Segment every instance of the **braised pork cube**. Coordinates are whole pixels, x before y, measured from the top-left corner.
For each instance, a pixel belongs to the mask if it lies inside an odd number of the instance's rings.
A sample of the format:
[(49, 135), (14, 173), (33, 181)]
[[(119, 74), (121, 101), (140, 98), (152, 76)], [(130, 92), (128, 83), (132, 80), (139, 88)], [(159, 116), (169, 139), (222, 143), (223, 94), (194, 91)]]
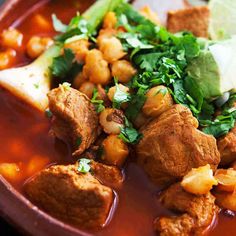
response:
[(200, 37), (208, 37), (208, 29), (210, 12), (207, 6), (202, 6), (198, 7), (194, 7), (173, 11), (168, 12), (167, 27), (170, 32), (175, 33), (182, 31), (188, 31), (192, 32), (195, 36)]
[(87, 97), (87, 96), (76, 90), (72, 88), (61, 85), (57, 88), (52, 90), (48, 95), (49, 101), (49, 108), (53, 115), (52, 129), (56, 137), (66, 142), (70, 143), (74, 151), (74, 155), (78, 155), (82, 154), (85, 150), (89, 148), (91, 144), (95, 141), (99, 133), (98, 128), (98, 117), (95, 110), (93, 105)]
[(218, 212), (218, 208), (215, 204), (215, 200), (214, 196), (210, 193), (203, 195), (194, 195), (190, 193), (185, 192), (179, 183), (178, 183), (171, 186), (161, 194), (160, 199), (161, 202), (166, 208), (182, 215), (175, 216), (169, 217), (162, 217), (155, 220), (154, 224), (155, 230), (159, 232), (161, 236), (180, 236), (197, 235), (201, 235), (211, 224), (215, 216)]
[(123, 175), (120, 170), (116, 167), (114, 166), (104, 165), (104, 164), (93, 161), (92, 160), (91, 165), (92, 172), (96, 179), (97, 179), (103, 184), (112, 188), (116, 189), (120, 187), (121, 187), (122, 184), (124, 179)]
[(30, 200), (42, 209), (57, 218), (74, 225), (84, 228), (95, 228), (102, 227), (105, 223), (113, 203), (113, 199), (114, 197), (112, 189), (102, 184), (94, 177), (89, 173), (80, 173), (78, 170), (78, 166), (74, 165), (65, 166), (61, 165), (62, 166), (53, 166), (42, 171), (25, 185), (25, 190)]
[(228, 165), (235, 161), (236, 161), (236, 125), (230, 132), (223, 137), (218, 140), (218, 148), (220, 153), (221, 159), (220, 165)]
[(180, 105), (174, 105), (172, 108), (165, 112), (140, 130), (143, 135), (143, 137), (136, 147), (136, 150), (138, 161), (150, 177), (156, 184), (163, 185), (175, 182), (187, 174), (191, 169), (210, 164), (212, 170), (215, 170), (220, 160), (220, 156), (216, 144), (216, 140), (213, 136), (207, 135), (198, 130), (198, 122), (193, 116), (190, 110), (184, 106)]

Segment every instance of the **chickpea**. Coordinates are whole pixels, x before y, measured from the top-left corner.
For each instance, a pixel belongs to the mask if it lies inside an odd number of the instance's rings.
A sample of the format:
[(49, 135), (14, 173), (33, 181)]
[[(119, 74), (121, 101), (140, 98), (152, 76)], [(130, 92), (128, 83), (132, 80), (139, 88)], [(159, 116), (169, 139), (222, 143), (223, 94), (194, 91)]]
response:
[[(116, 86), (114, 86), (110, 88), (107, 95), (108, 95), (109, 100), (112, 101), (113, 101), (114, 96), (116, 91)], [(129, 88), (121, 84), (118, 84), (120, 90), (124, 92), (129, 93)]]
[(115, 28), (116, 24), (117, 24), (117, 20), (116, 16), (114, 12), (108, 12), (104, 18), (103, 24), (103, 28)]
[(48, 158), (43, 156), (34, 156), (29, 162), (26, 168), (26, 173), (28, 177), (30, 177), (38, 172), (47, 166), (49, 163), (50, 162)]
[(102, 158), (106, 164), (107, 163), (109, 165), (113, 165), (121, 167), (124, 163), (129, 154), (129, 150), (127, 144), (122, 141), (117, 135), (110, 135), (103, 141), (102, 146), (103, 144), (103, 153)]
[(144, 105), (142, 110), (143, 112), (146, 116), (155, 117), (159, 116), (162, 113), (167, 110), (173, 105), (173, 101), (171, 96), (166, 87), (162, 86), (158, 86), (151, 88), (146, 95), (147, 99)]
[(82, 84), (87, 80), (87, 76), (86, 78), (83, 73), (79, 73), (75, 78), (73, 82), (73, 86), (74, 88), (79, 89)]
[(232, 210), (232, 211), (236, 211), (236, 196), (234, 191), (234, 193), (224, 192), (215, 192), (214, 195), (216, 198), (216, 204), (222, 208)]
[(108, 85), (111, 80), (111, 75), (109, 67), (107, 61), (104, 60), (103, 57), (102, 53), (98, 50), (96, 49), (92, 49), (94, 50), (89, 51), (86, 57), (85, 66), (84, 64), (83, 70), (83, 74), (85, 78), (88, 77), (90, 81), (91, 82), (95, 84)]
[(47, 31), (52, 30), (53, 27), (52, 26), (51, 21), (48, 21), (44, 16), (40, 14), (36, 14), (33, 18), (32, 20), (32, 24), (37, 25), (37, 27), (42, 28), (40, 29), (45, 30)]
[(1, 42), (3, 46), (16, 49), (20, 48), (22, 45), (23, 38), (23, 34), (18, 31), (18, 30), (11, 28), (8, 29), (3, 31), (1, 38), (2, 39)]
[(137, 72), (137, 70), (133, 67), (131, 63), (125, 60), (121, 60), (114, 62), (112, 65), (112, 76), (117, 78), (119, 82), (124, 83), (128, 83), (131, 79)]
[(124, 115), (122, 111), (117, 109), (109, 108), (105, 108), (100, 114), (99, 121), (105, 133), (110, 134), (120, 134), (121, 128), (124, 127)]
[(47, 49), (54, 43), (52, 39), (47, 37), (42, 37), (34, 36), (33, 35), (27, 44), (26, 49), (27, 53), (30, 57), (30, 58), (34, 59), (38, 57)]
[(162, 25), (161, 24), (160, 20), (157, 14), (153, 11), (151, 9), (149, 6), (144, 6), (144, 7), (140, 9), (140, 13), (148, 19), (154, 23), (158, 25)]
[(229, 169), (218, 169), (215, 174), (215, 178), (219, 181), (218, 182), (217, 190), (229, 192), (233, 193), (236, 188), (236, 170), (235, 170), (231, 168)]
[(85, 94), (86, 96), (87, 94), (87, 97), (91, 99), (93, 96), (93, 92), (95, 88), (95, 85), (92, 83), (88, 81), (87, 81), (83, 83), (82, 84), (79, 89), (79, 91)]
[(10, 67), (16, 55), (16, 52), (12, 49), (8, 49), (7, 51), (3, 52), (0, 53), (0, 70), (2, 70)]
[(104, 38), (101, 42), (100, 40), (99, 48), (102, 53), (103, 53), (104, 57), (104, 58), (107, 62), (112, 63), (120, 59), (126, 55), (126, 54), (123, 50), (122, 44), (121, 44), (120, 40), (113, 36), (113, 37), (108, 38)]
[(218, 181), (214, 178), (213, 173), (209, 164), (205, 165), (207, 166), (203, 166), (198, 168), (194, 168), (185, 176), (184, 177), (181, 183), (181, 185), (184, 189), (186, 191), (195, 194), (206, 194), (212, 189), (213, 185), (217, 185)]
[(101, 29), (99, 32), (99, 36), (97, 38), (97, 45), (100, 47), (104, 39), (106, 39), (110, 38), (114, 36), (116, 36), (117, 32), (115, 29), (108, 28), (106, 29)]
[(76, 60), (80, 63), (85, 61), (86, 56), (89, 51), (89, 41), (85, 39), (79, 39), (81, 40), (74, 41), (70, 43), (65, 44), (65, 46), (63, 47), (71, 49), (75, 54), (76, 58)]

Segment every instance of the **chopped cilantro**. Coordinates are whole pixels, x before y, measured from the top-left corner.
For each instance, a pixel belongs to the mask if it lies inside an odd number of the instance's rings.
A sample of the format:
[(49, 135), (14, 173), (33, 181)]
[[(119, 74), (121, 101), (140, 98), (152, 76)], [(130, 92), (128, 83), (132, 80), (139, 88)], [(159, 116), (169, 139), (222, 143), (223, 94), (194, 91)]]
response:
[(50, 110), (51, 109), (46, 109), (45, 112), (46, 117), (48, 118), (52, 118), (53, 114)]
[(137, 144), (142, 137), (142, 133), (141, 135), (137, 130), (133, 128), (132, 124), (126, 119), (125, 120), (125, 125), (122, 129), (121, 127), (121, 132), (119, 136), (119, 138), (123, 140), (124, 142), (132, 144)]
[(34, 87), (37, 89), (39, 89), (39, 84), (34, 84)]
[(78, 170), (79, 172), (84, 174), (88, 173), (91, 169), (91, 166), (89, 165), (91, 162), (91, 160), (84, 158), (83, 158), (78, 161), (79, 165), (78, 166)]
[(76, 141), (76, 146), (79, 147), (80, 146), (82, 142), (82, 138), (80, 137), (78, 137)]
[(141, 88), (140, 88), (137, 93), (132, 95), (131, 98), (131, 99), (125, 112), (126, 115), (129, 120), (134, 121), (135, 119), (138, 115), (144, 104), (146, 100), (146, 95), (145, 97), (146, 90)]
[(75, 56), (72, 50), (70, 49), (66, 49), (65, 47), (64, 52), (64, 54), (54, 58), (53, 63), (51, 67), (51, 69), (53, 76), (60, 78), (65, 78), (66, 76), (70, 77), (74, 77), (74, 75), (78, 73), (81, 69), (81, 65), (76, 62), (75, 60)]
[(95, 88), (93, 92), (93, 96), (91, 100), (91, 101), (95, 107), (97, 113), (103, 112), (102, 111), (105, 109), (104, 102), (105, 101), (97, 99), (98, 95), (98, 90), (96, 89)]
[(68, 26), (67, 26), (63, 24), (54, 16), (53, 17), (54, 28), (58, 30), (57, 31), (63, 32), (63, 34), (56, 36), (56, 40), (60, 42), (68, 42), (68, 40), (73, 41), (72, 39), (77, 40), (79, 36), (79, 38), (91, 38), (93, 33), (92, 31), (91, 33), (90, 27), (88, 23), (81, 15), (77, 14), (76, 16), (72, 18)]
[(235, 122), (234, 118), (231, 116), (230, 116), (222, 120), (220, 120), (216, 119), (216, 120), (209, 123), (203, 130), (204, 133), (212, 135), (217, 138), (228, 133), (234, 126)]
[(199, 117), (200, 121), (200, 124), (203, 128), (203, 132), (210, 134), (216, 137), (217, 138), (228, 133), (234, 126), (235, 125), (236, 113), (235, 100), (236, 102), (236, 94), (232, 94), (229, 100), (228, 101), (222, 108), (221, 114), (219, 115), (214, 119), (213, 120), (211, 116), (213, 112), (213, 106), (209, 108), (209, 113), (207, 117), (203, 117), (205, 116), (203, 115)]
[(123, 103), (128, 102), (131, 100), (131, 97), (129, 93), (122, 91), (119, 87), (119, 85), (116, 79), (115, 78), (115, 83), (116, 89), (113, 99), (113, 107), (119, 109)]

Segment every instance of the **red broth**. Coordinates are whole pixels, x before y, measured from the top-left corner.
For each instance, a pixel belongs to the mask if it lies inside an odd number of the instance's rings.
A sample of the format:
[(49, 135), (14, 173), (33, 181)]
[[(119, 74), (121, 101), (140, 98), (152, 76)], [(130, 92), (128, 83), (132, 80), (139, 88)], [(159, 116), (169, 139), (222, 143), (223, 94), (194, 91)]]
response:
[[(63, 164), (76, 162), (72, 159), (70, 149), (63, 143), (55, 139), (50, 133), (50, 125), (49, 121), (44, 114), (40, 114), (32, 108), (22, 103), (5, 91), (0, 90), (0, 136), (1, 150), (0, 163), (17, 163), (19, 167), (17, 178), (13, 179), (8, 179), (16, 189), (23, 192), (23, 185), (26, 180), (47, 166), (54, 164)], [(157, 197), (159, 189), (150, 182), (140, 167), (130, 160), (125, 169), (126, 179), (122, 188), (118, 193), (118, 203), (109, 225), (97, 232), (91, 232), (95, 235), (102, 236), (151, 236), (156, 234), (153, 231), (153, 220), (158, 216), (170, 214), (157, 202)], [(77, 11), (82, 11), (88, 7), (93, 1), (84, 0), (80, 1), (72, 0), (68, 1), (64, 0), (53, 0), (49, 1), (41, 0), (37, 5), (18, 20), (13, 26), (19, 29), (24, 35), (24, 46), (32, 35), (44, 36), (54, 36), (55, 32), (52, 27), (51, 23), (39, 25), (36, 23), (43, 17), (47, 22), (51, 22), (51, 14), (55, 13), (63, 22), (68, 23), (71, 17), (75, 15)], [(235, 235), (234, 225), (236, 225), (236, 218), (228, 217), (223, 214), (219, 215), (217, 226), (208, 234), (214, 236), (222, 235), (227, 236)], [(25, 47), (23, 46), (17, 53), (17, 58), (13, 66), (25, 65), (31, 61), (24, 53)]]

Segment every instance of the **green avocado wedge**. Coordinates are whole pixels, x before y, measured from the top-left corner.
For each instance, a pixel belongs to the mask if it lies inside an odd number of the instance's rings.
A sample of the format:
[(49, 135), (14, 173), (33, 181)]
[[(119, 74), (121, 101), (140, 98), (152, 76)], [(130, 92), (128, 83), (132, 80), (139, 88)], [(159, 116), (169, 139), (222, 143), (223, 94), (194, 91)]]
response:
[(201, 51), (198, 57), (194, 58), (188, 65), (187, 70), (188, 75), (192, 77), (196, 82), (202, 91), (204, 98), (211, 99), (222, 95), (223, 93), (234, 90), (236, 89), (236, 42), (236, 37), (224, 41), (218, 42), (212, 45), (206, 50)]

